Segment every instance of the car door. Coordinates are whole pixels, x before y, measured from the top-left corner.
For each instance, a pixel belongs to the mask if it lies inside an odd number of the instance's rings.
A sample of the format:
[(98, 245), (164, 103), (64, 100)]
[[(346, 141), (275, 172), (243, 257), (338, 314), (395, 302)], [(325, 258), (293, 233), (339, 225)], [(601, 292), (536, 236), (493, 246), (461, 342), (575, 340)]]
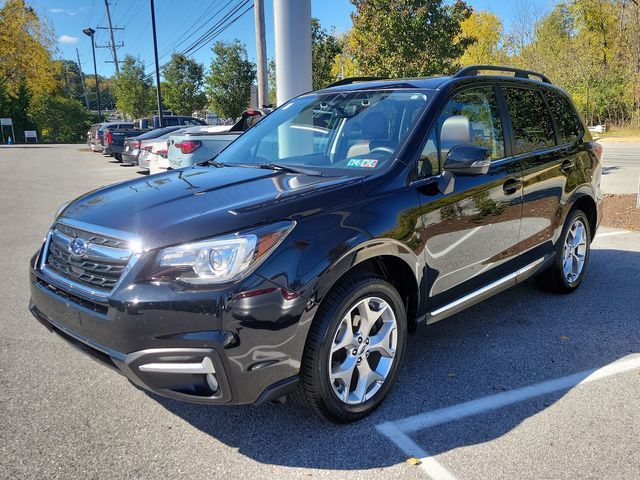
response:
[[(505, 139), (505, 113), (498, 92), (494, 86), (486, 85), (468, 88), (453, 94), (441, 111), (435, 125), (429, 133), (417, 165), (418, 173), (417, 189), (422, 207), (419, 226), (426, 264), (427, 279), (425, 283), (430, 312), (516, 271), (517, 249), (522, 210), (521, 173), (519, 163), (509, 156)], [(448, 153), (455, 145), (481, 145), (489, 149), (491, 162), (488, 173), (481, 175), (455, 175), (449, 186), (450, 191), (443, 190), (442, 183), (445, 176), (441, 174)]]
[(506, 104), (512, 133), (512, 143), (513, 153), (523, 168), (523, 219), (519, 237), (522, 266), (530, 264), (553, 252), (556, 230), (562, 227), (562, 205), (568, 178), (575, 164), (573, 148), (558, 147), (553, 120), (544, 97), (540, 89), (533, 86), (501, 86)]

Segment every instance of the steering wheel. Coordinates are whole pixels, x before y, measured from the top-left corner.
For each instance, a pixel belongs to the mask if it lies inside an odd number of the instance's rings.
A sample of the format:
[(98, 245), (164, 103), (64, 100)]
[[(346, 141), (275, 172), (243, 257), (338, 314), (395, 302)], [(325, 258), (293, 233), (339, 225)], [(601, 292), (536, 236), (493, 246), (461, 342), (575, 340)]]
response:
[(392, 148), (383, 146), (378, 146), (380, 147), (376, 147), (371, 150), (370, 150), (368, 154), (372, 154), (376, 152), (376, 151), (380, 152), (384, 152), (390, 154), (391, 154), (395, 151)]

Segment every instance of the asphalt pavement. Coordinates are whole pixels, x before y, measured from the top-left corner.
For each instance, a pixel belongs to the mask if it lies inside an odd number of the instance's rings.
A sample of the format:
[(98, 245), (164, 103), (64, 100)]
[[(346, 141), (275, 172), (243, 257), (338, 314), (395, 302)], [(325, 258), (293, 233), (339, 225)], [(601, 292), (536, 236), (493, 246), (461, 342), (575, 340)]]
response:
[[(292, 404), (233, 407), (192, 405), (163, 399), (136, 389), (124, 378), (79, 353), (38, 324), (28, 312), (28, 259), (37, 249), (60, 203), (99, 186), (139, 176), (136, 167), (125, 167), (76, 146), (0, 147), (1, 252), (0, 353), (0, 478), (39, 479), (111, 479), (214, 478), (251, 480), (260, 478), (441, 479), (623, 479), (638, 478), (640, 470), (640, 422), (638, 418), (640, 391), (640, 300), (637, 278), (640, 271), (640, 234), (602, 228), (594, 242), (589, 271), (579, 291), (562, 297), (539, 291), (531, 280), (440, 323), (421, 328), (409, 340), (409, 348), (396, 386), (379, 411), (355, 425), (337, 426), (318, 420)], [(607, 162), (614, 162), (613, 150), (607, 149)], [(418, 466), (405, 461), (416, 456)]]
[(604, 146), (603, 165), (602, 188), (604, 193), (619, 194), (636, 194), (640, 192), (640, 142), (628, 142), (612, 141), (608, 139), (597, 140)]

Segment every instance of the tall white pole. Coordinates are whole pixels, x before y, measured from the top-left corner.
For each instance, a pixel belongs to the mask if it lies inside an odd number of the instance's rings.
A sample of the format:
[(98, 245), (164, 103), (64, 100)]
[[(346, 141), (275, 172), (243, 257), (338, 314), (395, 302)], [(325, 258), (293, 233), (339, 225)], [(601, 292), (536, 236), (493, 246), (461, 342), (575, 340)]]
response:
[(273, 0), (274, 19), (276, 75), (277, 104), (281, 105), (290, 99), (312, 89), (311, 21), (311, 0)]
[(262, 109), (268, 102), (268, 87), (267, 64), (264, 7), (264, 0), (254, 0), (254, 16), (255, 24), (256, 46), (257, 79), (258, 93), (258, 98), (257, 107)]

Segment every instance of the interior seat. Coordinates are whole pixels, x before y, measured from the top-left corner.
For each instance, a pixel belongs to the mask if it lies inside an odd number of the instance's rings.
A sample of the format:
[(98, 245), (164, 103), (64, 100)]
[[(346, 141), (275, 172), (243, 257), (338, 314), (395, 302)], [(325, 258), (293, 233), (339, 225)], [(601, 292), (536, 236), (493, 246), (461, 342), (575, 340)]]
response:
[(361, 121), (361, 127), (362, 139), (351, 146), (347, 152), (346, 158), (350, 158), (365, 155), (375, 148), (385, 147), (392, 150), (396, 147), (389, 140), (389, 121), (386, 115), (381, 112), (372, 111), (366, 112)]

